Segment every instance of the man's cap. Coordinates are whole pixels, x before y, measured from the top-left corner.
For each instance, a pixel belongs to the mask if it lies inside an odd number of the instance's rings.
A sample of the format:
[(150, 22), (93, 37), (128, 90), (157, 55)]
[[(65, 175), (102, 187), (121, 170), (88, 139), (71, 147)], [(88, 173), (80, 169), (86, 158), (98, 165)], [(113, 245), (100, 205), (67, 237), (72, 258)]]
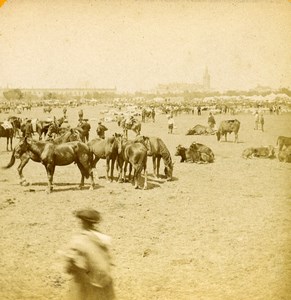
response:
[(101, 216), (99, 212), (93, 209), (83, 209), (75, 212), (75, 216), (80, 219), (90, 223), (99, 223), (101, 220)]

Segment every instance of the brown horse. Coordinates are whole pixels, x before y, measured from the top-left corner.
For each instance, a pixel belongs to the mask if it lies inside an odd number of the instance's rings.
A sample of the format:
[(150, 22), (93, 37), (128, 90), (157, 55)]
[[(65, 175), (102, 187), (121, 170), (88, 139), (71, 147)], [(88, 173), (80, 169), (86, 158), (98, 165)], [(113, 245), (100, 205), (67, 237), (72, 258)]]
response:
[[(94, 157), (93, 160), (92, 167), (96, 169), (96, 163), (101, 159), (106, 159), (106, 180), (109, 181), (109, 170), (110, 172), (110, 180), (113, 181), (113, 179), (114, 165), (117, 158), (118, 152), (118, 142), (117, 138), (118, 136), (116, 133), (114, 136), (103, 139), (97, 138), (92, 140), (87, 144)], [(110, 165), (110, 160), (111, 162), (111, 168)]]
[(20, 136), (21, 128), (23, 124), (23, 122), (22, 118), (21, 118), (14, 116), (10, 116), (8, 119), (8, 121), (12, 124), (14, 131), (14, 136), (15, 138), (17, 134), (19, 138)]
[(54, 122), (55, 121), (48, 121), (38, 120), (36, 123), (36, 131), (39, 135), (39, 140), (42, 140), (42, 136), (44, 135), (45, 139), (47, 134), (50, 136), (54, 133), (59, 135), (60, 127), (64, 121), (64, 117), (61, 117), (61, 118)]
[(164, 165), (165, 167), (164, 172), (167, 179), (168, 180), (172, 180), (173, 171), (173, 167), (174, 165), (172, 161), (171, 155), (168, 149), (162, 139), (157, 137), (149, 137), (150, 149), (150, 151), (148, 151), (148, 156), (152, 156), (153, 167), (154, 171), (154, 175), (157, 179), (159, 176), (160, 160), (163, 159)]
[[(15, 163), (15, 159), (18, 158), (20, 159), (20, 163), (17, 169), (20, 180), (20, 185), (24, 185), (25, 186), (29, 185), (29, 184), (24, 177), (22, 172), (25, 166), (26, 166), (30, 159), (34, 161), (35, 162), (41, 162), (41, 159), (39, 155), (32, 152), (28, 150), (28, 151), (23, 152), (23, 148), (21, 146), (23, 142), (23, 138), (18, 145), (14, 148), (9, 164), (7, 166), (3, 167), (3, 169), (7, 169), (12, 167)], [(78, 132), (71, 129), (67, 132), (61, 136), (56, 138), (52, 143), (55, 145), (61, 145), (59, 144), (75, 141), (80, 141), (80, 137)]]
[(135, 119), (133, 119), (129, 122), (127, 122), (127, 119), (123, 118), (125, 119), (121, 120), (120, 125), (123, 129), (123, 133), (124, 137), (128, 138), (128, 130), (131, 130), (135, 132), (137, 136), (140, 135), (141, 129), (141, 122)]
[(132, 169), (134, 169), (134, 173), (133, 177), (135, 190), (139, 188), (138, 184), (139, 178), (140, 180), (142, 170), (144, 170), (144, 185), (143, 189), (147, 189), (147, 147), (142, 142), (129, 141), (124, 138), (120, 137), (118, 138), (119, 144), (118, 162), (119, 172), (119, 182), (125, 181), (126, 177), (126, 172), (128, 163), (130, 166), (129, 175), (128, 179), (130, 180), (130, 176)]
[(0, 122), (0, 137), (6, 137), (7, 141), (6, 148), (7, 151), (9, 151), (9, 143), (10, 145), (10, 149), (12, 152), (12, 146), (14, 134), (14, 130), (11, 124), (12, 123), (6, 124), (2, 122)]

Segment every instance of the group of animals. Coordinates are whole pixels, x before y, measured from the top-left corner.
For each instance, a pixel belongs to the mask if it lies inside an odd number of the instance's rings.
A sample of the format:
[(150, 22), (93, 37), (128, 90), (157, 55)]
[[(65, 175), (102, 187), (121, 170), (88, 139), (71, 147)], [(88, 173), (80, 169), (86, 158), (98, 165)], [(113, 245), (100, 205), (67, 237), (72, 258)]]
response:
[[(55, 139), (50, 141), (45, 141), (41, 140), (43, 129), (47, 124), (42, 124), (38, 141), (28, 137), (21, 138), (19, 143), (13, 150), (9, 164), (5, 168), (9, 168), (14, 165), (16, 158), (20, 158), (20, 163), (17, 169), (20, 179), (21, 184), (28, 185), (22, 173), (23, 169), (30, 159), (36, 162), (40, 162), (45, 166), (47, 174), (48, 182), (47, 193), (51, 192), (53, 188), (53, 177), (56, 166), (63, 166), (75, 163), (78, 167), (81, 173), (80, 189), (84, 186), (84, 178), (91, 178), (91, 184), (90, 189), (94, 188), (94, 181), (93, 170), (100, 159), (106, 159), (106, 179), (112, 181), (115, 163), (117, 161), (118, 177), (118, 181), (121, 182), (131, 179), (131, 174), (133, 169), (133, 180), (135, 188), (139, 188), (138, 182), (144, 170), (144, 184), (143, 188), (147, 189), (147, 157), (151, 155), (153, 163), (153, 173), (155, 177), (159, 177), (160, 162), (162, 158), (165, 166), (164, 173), (166, 180), (172, 180), (173, 172), (173, 164), (170, 152), (163, 141), (158, 137), (148, 137), (140, 135), (141, 126), (139, 121), (133, 120), (131, 124), (124, 120), (121, 126), (123, 129), (123, 135), (117, 133), (105, 139), (96, 138), (86, 143), (82, 140), (82, 133), (77, 128), (73, 129), (67, 129), (62, 135), (58, 131), (59, 136)], [(181, 156), (181, 162), (210, 163), (214, 162), (215, 157), (213, 151), (208, 147), (199, 143), (194, 142), (187, 148), (181, 145), (177, 146), (175, 156)], [(216, 133), (218, 141), (224, 136), (226, 142), (228, 133), (234, 133), (236, 143), (238, 140), (238, 132), (240, 127), (240, 123), (237, 119), (222, 121)], [(291, 162), (291, 138), (285, 137), (278, 137), (279, 152), (278, 157), (280, 161)], [(274, 157), (274, 147), (270, 147), (250, 148), (243, 151), (243, 158), (260, 157)], [(136, 138), (133, 140), (128, 140), (126, 132), (130, 129), (136, 133)], [(57, 124), (61, 124), (61, 118)], [(127, 176), (127, 169), (129, 166), (129, 171)]]
[[(202, 125), (197, 125), (187, 131), (186, 135), (212, 135), (216, 134), (218, 142), (222, 138), (220, 137), (224, 136), (227, 142), (227, 134), (233, 132), (235, 136), (235, 142), (238, 142), (238, 134), (240, 127), (240, 121), (236, 120), (226, 120), (221, 122), (217, 131), (216, 131), (209, 127)], [(264, 158), (275, 158), (275, 147), (271, 145), (263, 147), (251, 147), (244, 150), (242, 154), (243, 158), (247, 159), (255, 157)], [(278, 156), (278, 160), (281, 162), (291, 162), (291, 137), (278, 136), (277, 143), (279, 149)], [(193, 146), (187, 149), (180, 146), (177, 153), (183, 153), (182, 161), (197, 161), (197, 155), (194, 153), (193, 155)], [(203, 160), (200, 161), (205, 161), (205, 159)]]
[[(94, 188), (94, 181), (93, 170), (100, 159), (106, 159), (106, 179), (112, 181), (115, 162), (117, 162), (118, 174), (118, 181), (121, 182), (131, 179), (131, 173), (133, 168), (133, 179), (135, 188), (139, 188), (138, 184), (142, 171), (144, 171), (144, 189), (147, 189), (147, 157), (152, 156), (155, 177), (159, 177), (160, 160), (163, 159), (165, 168), (164, 172), (167, 180), (171, 180), (173, 172), (173, 164), (170, 153), (163, 141), (157, 137), (145, 137), (138, 134), (135, 140), (129, 140), (121, 134), (116, 134), (105, 139), (96, 138), (85, 144), (81, 139), (80, 130), (76, 129), (69, 129), (64, 133), (53, 140), (35, 140), (30, 137), (23, 137), (18, 144), (13, 150), (9, 164), (5, 168), (9, 168), (14, 165), (16, 158), (20, 158), (20, 163), (17, 169), (20, 179), (20, 183), (25, 186), (29, 185), (23, 175), (23, 169), (30, 159), (36, 162), (42, 163), (45, 167), (47, 173), (48, 183), (47, 192), (50, 193), (53, 189), (53, 177), (56, 166), (65, 166), (75, 162), (81, 173), (81, 179), (80, 188), (84, 187), (84, 178), (91, 178), (91, 184), (90, 189)], [(129, 165), (129, 172), (127, 177), (127, 169)]]

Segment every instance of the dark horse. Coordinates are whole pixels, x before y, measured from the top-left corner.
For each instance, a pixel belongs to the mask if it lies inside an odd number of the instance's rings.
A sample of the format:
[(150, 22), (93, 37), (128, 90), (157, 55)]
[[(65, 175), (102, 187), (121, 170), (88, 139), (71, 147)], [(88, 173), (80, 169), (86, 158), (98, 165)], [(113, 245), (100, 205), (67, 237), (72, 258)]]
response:
[(131, 130), (135, 132), (137, 134), (135, 135), (140, 135), (141, 129), (141, 124), (138, 120), (134, 119), (129, 123), (125, 122), (128, 121), (124, 118), (121, 122), (120, 125), (123, 129), (123, 133), (126, 138), (128, 137), (128, 130)]
[(154, 176), (158, 178), (159, 176), (160, 160), (163, 159), (164, 165), (165, 167), (164, 172), (167, 179), (168, 180), (172, 180), (173, 168), (173, 164), (171, 156), (169, 151), (162, 139), (157, 137), (149, 137), (150, 149), (150, 151), (148, 151), (148, 156), (152, 156), (153, 166), (154, 172)]
[(14, 134), (14, 130), (11, 124), (10, 127), (8, 123), (8, 125), (4, 124), (6, 123), (0, 122), (0, 137), (6, 137), (7, 139), (7, 141), (6, 150), (9, 151), (8, 147), (10, 142), (10, 148), (12, 152), (12, 145)]
[(94, 186), (94, 181), (93, 174), (91, 166), (92, 162), (92, 155), (87, 145), (84, 143), (77, 141), (70, 142), (57, 145), (49, 142), (38, 141), (25, 137), (19, 144), (19, 156), (28, 151), (30, 152), (45, 166), (47, 174), (48, 180), (48, 184), (47, 193), (51, 192), (53, 188), (53, 177), (56, 166), (65, 166), (74, 163), (76, 163), (81, 173), (81, 179), (80, 188), (84, 187), (84, 178), (91, 178), (91, 185), (90, 190), (93, 190)]
[[(103, 139), (97, 138), (92, 140), (87, 144), (90, 150), (93, 154), (93, 160), (92, 167), (96, 169), (96, 163), (101, 159), (106, 159), (106, 180), (109, 181), (109, 170), (110, 172), (110, 180), (113, 181), (113, 179), (114, 165), (117, 158), (118, 152), (118, 142), (117, 138), (118, 134), (114, 135), (114, 136)], [(110, 165), (110, 160), (111, 162), (111, 168)]]
[(23, 122), (21, 118), (14, 116), (10, 116), (8, 119), (8, 121), (12, 124), (14, 131), (14, 136), (15, 138), (17, 134), (19, 138), (20, 137), (20, 133), (22, 128)]
[[(21, 147), (18, 145), (14, 148), (9, 164), (6, 166), (2, 168), (7, 169), (13, 166), (16, 158), (20, 158), (20, 163), (17, 169), (18, 171), (19, 176), (20, 180), (20, 185), (26, 186), (30, 184), (28, 183), (23, 175), (23, 170), (25, 166), (26, 166), (30, 159), (36, 162), (41, 162), (41, 161), (38, 156), (33, 153), (34, 152), (28, 151), (22, 154)], [(80, 137), (78, 131), (75, 131), (71, 129), (65, 133), (61, 136), (52, 141), (55, 145), (73, 141), (80, 141)]]
[(144, 143), (132, 141), (128, 141), (126, 138), (118, 137), (119, 143), (118, 165), (119, 169), (119, 181), (122, 182), (122, 178), (125, 182), (126, 176), (126, 172), (128, 163), (130, 165), (129, 176), (129, 181), (132, 168), (134, 169), (134, 173), (133, 177), (135, 190), (139, 188), (138, 184), (141, 174), (142, 170), (144, 170), (144, 185), (143, 189), (147, 189), (147, 152), (148, 150)]

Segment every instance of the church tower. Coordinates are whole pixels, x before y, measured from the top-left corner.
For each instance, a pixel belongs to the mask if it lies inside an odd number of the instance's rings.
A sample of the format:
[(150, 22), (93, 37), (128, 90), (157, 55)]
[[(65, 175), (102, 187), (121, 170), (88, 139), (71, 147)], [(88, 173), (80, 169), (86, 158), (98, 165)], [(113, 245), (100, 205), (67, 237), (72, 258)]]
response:
[(209, 91), (210, 89), (210, 76), (208, 72), (208, 68), (206, 66), (205, 72), (203, 78), (203, 87), (205, 91)]

